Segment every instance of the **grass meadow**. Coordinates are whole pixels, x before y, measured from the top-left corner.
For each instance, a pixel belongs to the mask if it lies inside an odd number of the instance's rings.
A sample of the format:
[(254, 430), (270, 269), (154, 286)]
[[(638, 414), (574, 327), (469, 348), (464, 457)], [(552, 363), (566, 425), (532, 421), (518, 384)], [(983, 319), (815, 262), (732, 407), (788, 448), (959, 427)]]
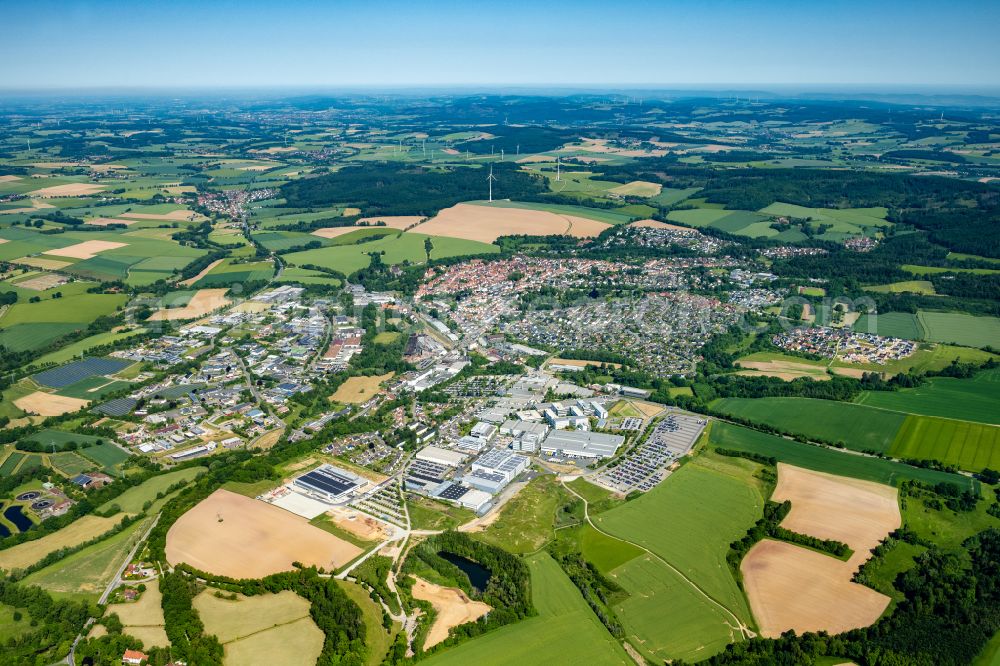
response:
[(1000, 469), (1000, 427), (991, 425), (926, 416), (909, 415), (888, 451), (890, 455), (900, 458), (928, 459), (937, 460), (970, 471), (979, 471), (986, 467)]
[(855, 403), (901, 412), (949, 418), (1000, 425), (1000, 370), (995, 369), (980, 372), (972, 378), (964, 379), (945, 377), (933, 377), (926, 379), (924, 384), (918, 387), (893, 391), (867, 391), (858, 396)]

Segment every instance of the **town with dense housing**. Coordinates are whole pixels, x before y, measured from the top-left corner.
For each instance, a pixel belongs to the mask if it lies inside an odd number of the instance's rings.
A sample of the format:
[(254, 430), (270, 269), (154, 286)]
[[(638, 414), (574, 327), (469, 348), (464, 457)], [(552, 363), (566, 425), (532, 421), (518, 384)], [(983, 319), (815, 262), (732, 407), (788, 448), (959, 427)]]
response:
[(484, 664), (923, 666), (1000, 662), (1000, 95), (921, 92), (650, 87), (316, 90), (6, 92), (0, 76), (0, 665), (301, 665), (384, 666)]

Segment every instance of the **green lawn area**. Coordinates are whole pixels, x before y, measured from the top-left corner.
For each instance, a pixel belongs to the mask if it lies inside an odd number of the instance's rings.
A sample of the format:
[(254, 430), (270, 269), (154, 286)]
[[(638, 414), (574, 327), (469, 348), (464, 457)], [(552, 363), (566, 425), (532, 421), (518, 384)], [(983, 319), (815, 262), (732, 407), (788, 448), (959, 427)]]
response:
[[(428, 237), (423, 234), (398, 232), (389, 234), (370, 241), (345, 245), (337, 245), (283, 255), (284, 259), (297, 266), (312, 264), (339, 271), (348, 275), (370, 264), (371, 259), (368, 253), (375, 252), (384, 252), (380, 259), (386, 264), (399, 264), (405, 261), (412, 263), (423, 263), (426, 258), (424, 247), (424, 239)], [(476, 254), (489, 254), (499, 252), (499, 248), (495, 245), (468, 240), (437, 236), (432, 238), (433, 248), (431, 255), (433, 259)]]
[(117, 474), (117, 466), (129, 457), (128, 453), (114, 444), (106, 443), (105, 444), (79, 449), (79, 453), (103, 466), (105, 472), (113, 475)]
[(972, 268), (957, 268), (933, 266), (925, 266), (908, 264), (904, 264), (900, 267), (906, 271), (916, 275), (925, 275), (945, 273), (949, 272), (958, 273), (968, 273), (980, 275), (987, 275), (1000, 273), (1000, 269)]
[(866, 333), (874, 333), (884, 336), (915, 340), (923, 340), (925, 333), (915, 314), (890, 312), (870, 315), (862, 315), (853, 326), (854, 331)]
[(893, 457), (937, 460), (970, 471), (979, 471), (986, 467), (1000, 469), (1000, 427), (972, 422), (917, 415), (909, 415), (888, 451)]
[[(31, 626), (31, 617), (26, 609), (22, 608), (17, 608), (4, 604), (0, 604), (0, 644), (6, 645), (8, 640), (16, 638), (34, 630)], [(19, 612), (21, 616), (19, 620), (15, 622), (13, 618), (15, 611)]]
[(624, 649), (614, 640), (587, 605), (577, 589), (554, 560), (544, 551), (527, 558), (531, 574), (532, 596), (538, 615), (488, 633), (456, 647), (431, 656), (422, 662), (432, 666), (505, 666), (511, 664), (586, 664), (590, 666), (635, 666)]
[(910, 280), (881, 285), (865, 287), (865, 290), (878, 293), (914, 293), (924, 295), (934, 295), (936, 292), (932, 283), (924, 280)]
[(983, 423), (1000, 424), (1000, 370), (994, 369), (980, 372), (968, 379), (945, 377), (930, 377), (919, 387), (894, 391), (867, 391), (858, 396), (855, 403), (908, 413), (959, 419)]
[(721, 422), (713, 422), (709, 440), (715, 447), (752, 452), (773, 457), (780, 461), (808, 469), (896, 486), (902, 480), (913, 479), (932, 484), (948, 482), (965, 489), (972, 490), (979, 487), (979, 483), (973, 479), (965, 476), (910, 466), (892, 461), (840, 452), (823, 447), (800, 443), (735, 425)]
[(624, 501), (619, 499), (610, 491), (589, 482), (582, 477), (580, 477), (567, 484), (570, 488), (585, 499), (588, 503), (589, 512), (592, 516), (619, 505)]
[(553, 475), (542, 475), (534, 479), (501, 509), (501, 516), (481, 533), (482, 539), (494, 545), (517, 554), (533, 553), (544, 546), (553, 536), (557, 509), (574, 497), (562, 487)]
[(413, 495), (407, 498), (407, 506), (412, 526), (415, 529), (441, 530), (454, 528), (475, 518), (475, 514), (470, 510), (448, 504), (431, 499)]
[(842, 442), (849, 448), (862, 451), (871, 450), (883, 452), (888, 449), (907, 416), (901, 413), (849, 403), (816, 399), (791, 397), (750, 399), (740, 398), (725, 398), (712, 402), (712, 408), (725, 414), (772, 426), (782, 431), (801, 434), (807, 437), (832, 443)]

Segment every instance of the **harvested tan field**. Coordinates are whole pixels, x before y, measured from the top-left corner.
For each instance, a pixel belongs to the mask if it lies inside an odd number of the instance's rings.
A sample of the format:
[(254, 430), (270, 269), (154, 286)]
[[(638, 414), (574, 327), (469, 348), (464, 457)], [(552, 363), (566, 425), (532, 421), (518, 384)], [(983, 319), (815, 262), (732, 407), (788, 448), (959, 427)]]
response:
[(693, 234), (698, 232), (694, 229), (672, 224), (666, 223), (651, 219), (647, 219), (631, 222), (628, 226), (632, 227), (664, 229), (686, 232)]
[(217, 266), (223, 262), (223, 258), (212, 262), (196, 275), (188, 279), (180, 281), (178, 284), (186, 286), (191, 286), (206, 275)]
[(126, 217), (141, 220), (182, 221), (197, 218), (198, 214), (186, 209), (180, 209), (164, 214), (142, 213), (135, 213), (129, 212), (120, 214), (120, 217)]
[(808, 470), (779, 462), (778, 467), (778, 483), (772, 495), (774, 501), (791, 501), (792, 509), (781, 525), (790, 530), (823, 539), (830, 539), (844, 542), (855, 551), (848, 564), (852, 572), (871, 556), (870, 552), (887, 534), (902, 525), (896, 488), (882, 484)]
[(85, 515), (67, 526), (39, 539), (19, 544), (0, 552), (0, 568), (9, 571), (21, 569), (37, 562), (49, 554), (63, 548), (73, 547), (105, 533), (121, 520), (121, 517), (100, 517), (93, 515)]
[(19, 176), (11, 175), (0, 175), (0, 183), (4, 183), (17, 181), (21, 179)]
[(32, 166), (45, 169), (55, 169), (69, 167), (86, 166), (88, 165), (71, 162), (67, 162), (44, 162), (34, 163)]
[(448, 588), (433, 584), (413, 575), (414, 582), (412, 593), (414, 598), (430, 602), (436, 611), (437, 615), (428, 633), (423, 648), (427, 649), (445, 640), (451, 628), (463, 624), (475, 621), (490, 611), (491, 607), (487, 604), (469, 599), (463, 591), (457, 588)]
[(210, 289), (199, 289), (184, 308), (161, 309), (149, 316), (148, 321), (169, 321), (187, 319), (192, 319), (203, 316), (230, 303), (229, 299), (225, 295), (228, 288), (214, 288)]
[(452, 148), (444, 148), (446, 149), (442, 149), (442, 152), (449, 155), (457, 155), (461, 153), (457, 150)]
[(0, 210), (0, 214), (9, 214), (32, 213), (39, 209), (47, 209), (54, 208), (54, 205), (37, 200), (31, 200), (31, 207), (25, 207), (13, 209)]
[(531, 155), (520, 158), (515, 161), (518, 163), (536, 163), (555, 162), (555, 158), (548, 155), (540, 154), (538, 155)]
[(166, 558), (172, 563), (184, 562), (210, 573), (238, 578), (260, 578), (278, 572), (291, 570), (294, 561), (331, 570), (346, 564), (362, 553), (360, 548), (310, 524), (303, 518), (272, 505), (219, 489), (184, 515), (167, 531)]
[(115, 249), (123, 247), (127, 247), (128, 244), (119, 242), (98, 240), (91, 240), (64, 247), (45, 251), (45, 254), (82, 259), (89, 259), (104, 251)]
[(89, 225), (96, 226), (123, 225), (126, 226), (136, 223), (136, 220), (122, 219), (100, 217), (84, 221)]
[(609, 158), (596, 157), (590, 156), (574, 156), (570, 159), (573, 159), (579, 162), (587, 164), (594, 164), (609, 161)]
[(128, 167), (124, 165), (114, 164), (98, 164), (94, 165), (90, 165), (90, 169), (95, 172), (104, 173), (111, 171), (120, 170), (124, 170), (128, 168)]
[(249, 444), (248, 448), (259, 449), (269, 449), (275, 445), (279, 440), (284, 430), (279, 428), (264, 433), (255, 439)]
[(237, 167), (238, 170), (253, 172), (263, 172), (275, 168), (279, 165), (253, 165), (247, 166)]
[(890, 602), (890, 598), (862, 585), (851, 582), (853, 570), (850, 565), (835, 558), (788, 543), (765, 539), (755, 545), (744, 558), (740, 567), (751, 608), (763, 636), (773, 638), (790, 629), (799, 633), (825, 630), (832, 634), (871, 625), (877, 620)]
[(381, 541), (392, 535), (393, 531), (385, 525), (364, 513), (344, 507), (334, 506), (327, 513), (335, 524), (342, 529), (362, 539), (370, 541)]
[(662, 188), (662, 184), (636, 180), (610, 189), (609, 192), (623, 196), (651, 197), (660, 194)]
[(65, 197), (86, 196), (103, 191), (105, 186), (87, 183), (70, 183), (68, 184), (58, 185), (43, 188), (30, 192), (30, 196), (45, 197)]
[(383, 216), (379, 217), (370, 217), (359, 219), (357, 224), (361, 225), (378, 226), (383, 226), (391, 228), (404, 230), (421, 222), (428, 218), (421, 216)]
[(15, 400), (14, 404), (21, 410), (27, 413), (43, 416), (57, 416), (67, 413), (76, 411), (90, 404), (90, 401), (37, 391)]
[(309, 601), (291, 591), (282, 591), (275, 594), (264, 594), (248, 597), (238, 593), (235, 600), (215, 597), (215, 590), (208, 587), (194, 598), (193, 605), (198, 612), (207, 629), (217, 636), (220, 642), (224, 643), (308, 616), (310, 607)]
[(343, 217), (355, 216), (360, 214), (360, 209), (356, 207), (347, 207), (343, 209), (342, 214)]
[(392, 378), (395, 373), (391, 372), (380, 376), (365, 376), (351, 377), (338, 387), (337, 391), (329, 397), (334, 402), (357, 404), (365, 402), (377, 394), (382, 383)]
[(358, 230), (361, 227), (351, 226), (345, 226), (343, 227), (332, 227), (320, 228), (313, 231), (312, 234), (323, 238), (333, 238), (353, 232)]
[(501, 236), (518, 234), (537, 235), (568, 235), (582, 238), (596, 236), (611, 225), (580, 217), (556, 214), (546, 211), (473, 204), (459, 204), (441, 211), (432, 219), (417, 226), (411, 231), (437, 236), (447, 236), (491, 243)]
[(52, 273), (46, 273), (16, 283), (16, 287), (40, 291), (44, 291), (51, 288), (65, 283), (67, 279), (60, 275)]
[(169, 647), (169, 640), (163, 626), (148, 626), (126, 625), (123, 629), (123, 633), (134, 637), (143, 641), (145, 648), (158, 647)]
[(269, 310), (273, 304), (256, 301), (246, 301), (233, 307), (231, 312), (246, 313), (260, 313)]
[(6, 243), (10, 241), (7, 239), (0, 238), (0, 244)]

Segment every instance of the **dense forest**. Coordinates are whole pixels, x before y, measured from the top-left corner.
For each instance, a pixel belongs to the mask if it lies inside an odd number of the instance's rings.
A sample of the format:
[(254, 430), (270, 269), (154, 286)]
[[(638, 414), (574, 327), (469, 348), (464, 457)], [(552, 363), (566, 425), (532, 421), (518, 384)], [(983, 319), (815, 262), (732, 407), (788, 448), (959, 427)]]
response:
[[(344, 169), (332, 174), (289, 182), (280, 189), (289, 207), (321, 207), (336, 203), (357, 206), (367, 215), (432, 215), (442, 209), (464, 201), (485, 199), (488, 192), (487, 171), (479, 166), (438, 169), (377, 163)], [(519, 170), (514, 164), (495, 164), (493, 170), (496, 180), (493, 185), (494, 198), (519, 199), (545, 191), (543, 180)]]

